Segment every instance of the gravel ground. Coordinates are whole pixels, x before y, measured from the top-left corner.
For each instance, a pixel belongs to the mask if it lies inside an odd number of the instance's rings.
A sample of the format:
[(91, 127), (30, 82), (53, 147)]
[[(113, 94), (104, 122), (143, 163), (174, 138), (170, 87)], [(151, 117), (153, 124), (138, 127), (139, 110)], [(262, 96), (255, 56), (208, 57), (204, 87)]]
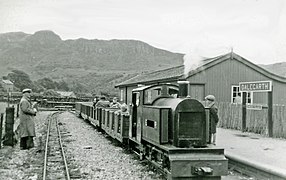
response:
[[(123, 148), (117, 143), (108, 138), (103, 134), (99, 132), (92, 126), (83, 120), (68, 112), (64, 112), (58, 116), (61, 125), (60, 128), (65, 132), (62, 136), (66, 152), (68, 164), (70, 168), (71, 177), (75, 179), (126, 179), (130, 180), (145, 179), (156, 179), (154, 180), (164, 179), (162, 175), (150, 169), (146, 162), (139, 161), (137, 156)], [(36, 180), (42, 178), (42, 170), (43, 166), (44, 152), (39, 150), (44, 148), (46, 128), (46, 124), (47, 117), (53, 112), (45, 111), (38, 113), (37, 118), (35, 122), (36, 126), (36, 133), (37, 137), (34, 139), (35, 147), (29, 150), (20, 150), (19, 143), (13, 147), (5, 146), (0, 150), (0, 180)], [(254, 179), (231, 173), (227, 176), (222, 177), (223, 180), (231, 180)], [(43, 141), (40, 147), (39, 140), (42, 135)], [(18, 118), (15, 122), (15, 127), (17, 127), (19, 121)]]
[[(45, 125), (45, 121), (50, 112), (40, 112), (36, 117), (35, 123), (36, 131), (36, 138), (34, 138), (35, 148), (28, 150), (20, 150), (19, 143), (18, 143), (13, 147), (8, 146), (4, 146), (0, 151), (0, 179), (11, 180), (36, 180), (42, 172), (43, 158), (43, 152), (38, 152), (39, 142), (39, 137), (44, 133)], [(16, 119), (14, 127), (16, 128), (19, 123), (19, 119)]]
[[(68, 112), (64, 112), (58, 116), (61, 125), (60, 129), (64, 131), (63, 137), (63, 143), (66, 148), (66, 154), (71, 176), (75, 179), (128, 179), (132, 180), (143, 179), (164, 179), (161, 175), (151, 170), (147, 164), (138, 160), (137, 156), (127, 151), (109, 139), (85, 121)], [(0, 150), (0, 180), (34, 180), (42, 178), (42, 170), (43, 166), (44, 152), (39, 150), (44, 148), (46, 128), (46, 122), (48, 115), (53, 112), (46, 111), (37, 113), (35, 124), (36, 126), (36, 138), (34, 138), (35, 148), (28, 150), (20, 150), (19, 143), (13, 147), (5, 146)], [(15, 129), (19, 123), (18, 119), (15, 120)], [(40, 147), (39, 140), (42, 135), (42, 143)]]
[(115, 143), (108, 139), (103, 134), (99, 132), (93, 127), (82, 119), (78, 118), (73, 114), (66, 112), (58, 116), (63, 125), (65, 131), (69, 131), (70, 135), (64, 141), (68, 140), (71, 143), (64, 143), (67, 144), (67, 157), (73, 156), (72, 159), (77, 167), (77, 171), (81, 173), (82, 179), (135, 179), (164, 179), (161, 175), (149, 169), (147, 165), (139, 161), (137, 157), (133, 154), (129, 153), (123, 148), (122, 148)]

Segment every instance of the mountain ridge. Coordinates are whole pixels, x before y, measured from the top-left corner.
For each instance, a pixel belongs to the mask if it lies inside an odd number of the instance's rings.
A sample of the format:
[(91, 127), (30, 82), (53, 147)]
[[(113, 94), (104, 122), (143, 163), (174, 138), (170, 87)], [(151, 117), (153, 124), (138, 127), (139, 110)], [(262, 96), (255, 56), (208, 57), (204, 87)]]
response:
[(20, 32), (0, 34), (0, 75), (4, 76), (13, 69), (21, 70), (25, 72), (34, 80), (41, 78), (47, 77), (57, 81), (64, 80), (71, 84), (77, 82), (84, 86), (86, 91), (103, 91), (105, 88), (111, 90), (115, 84), (125, 79), (146, 71), (153, 71), (183, 64), (183, 54), (171, 52), (151, 46), (144, 42), (136, 40), (119, 40), (115, 39), (109, 40), (87, 39), (81, 38), (73, 40), (62, 40), (58, 34), (48, 30), (44, 30), (29, 34)]
[[(0, 75), (5, 76), (13, 69), (21, 70), (27, 73), (33, 81), (42, 78), (50, 78), (56, 81), (60, 81), (64, 80), (68, 83), (72, 90), (78, 91), (80, 86), (86, 92), (91, 92), (98, 93), (104, 91), (114, 91), (114, 85), (134, 76), (147, 71), (155, 71), (172, 67), (183, 65), (183, 58), (184, 54), (172, 52), (154, 47), (142, 41), (129, 39), (123, 40), (113, 39), (109, 40), (89, 39), (82, 38), (62, 40), (60, 36), (49, 30), (41, 30), (33, 34), (29, 34), (22, 32), (12, 32), (0, 34)], [(281, 62), (268, 65), (258, 64), (263, 68), (278, 75), (286, 77), (286, 62)]]
[(265, 65), (261, 64), (258, 65), (273, 73), (283, 77), (286, 77), (286, 62), (281, 62), (277, 63)]

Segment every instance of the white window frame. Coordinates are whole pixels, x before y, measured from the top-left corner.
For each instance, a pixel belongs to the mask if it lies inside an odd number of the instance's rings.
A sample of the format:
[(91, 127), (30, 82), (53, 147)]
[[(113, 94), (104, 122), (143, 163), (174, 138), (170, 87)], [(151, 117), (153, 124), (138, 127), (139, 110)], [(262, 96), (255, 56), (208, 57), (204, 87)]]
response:
[[(236, 87), (238, 91), (234, 93), (237, 95), (235, 97), (238, 95), (240, 95), (241, 99), (241, 102), (239, 103), (242, 103), (242, 92), (239, 91), (239, 85), (232, 85), (231, 88), (231, 103), (234, 103), (234, 95), (233, 97), (234, 91), (234, 87)], [(247, 92), (247, 97), (246, 102), (247, 100), (246, 104), (253, 104), (253, 92)], [(250, 99), (250, 103), (249, 101)]]
[(120, 101), (123, 101), (124, 94), (124, 90), (122, 88), (120, 91)]

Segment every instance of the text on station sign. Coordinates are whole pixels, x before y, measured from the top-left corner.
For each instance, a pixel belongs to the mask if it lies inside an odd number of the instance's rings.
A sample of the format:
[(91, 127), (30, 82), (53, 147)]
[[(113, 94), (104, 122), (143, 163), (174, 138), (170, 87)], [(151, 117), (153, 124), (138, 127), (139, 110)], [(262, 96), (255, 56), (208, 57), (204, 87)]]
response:
[(262, 110), (262, 105), (258, 104), (247, 104), (246, 107), (246, 109), (258, 110)]
[(254, 82), (240, 82), (239, 85), (239, 90), (242, 92), (263, 92), (272, 91), (272, 81), (258, 81)]

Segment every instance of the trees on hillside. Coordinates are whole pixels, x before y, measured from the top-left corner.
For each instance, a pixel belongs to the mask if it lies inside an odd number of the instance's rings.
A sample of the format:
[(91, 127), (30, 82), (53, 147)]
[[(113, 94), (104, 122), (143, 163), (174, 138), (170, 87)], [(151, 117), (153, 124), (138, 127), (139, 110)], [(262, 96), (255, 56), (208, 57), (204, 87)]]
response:
[(34, 83), (37, 84), (39, 86), (41, 86), (46, 89), (56, 89), (56, 83), (52, 80), (48, 78), (43, 78), (38, 80)]
[[(26, 88), (31, 88), (35, 92), (44, 92), (50, 89), (62, 91), (72, 91), (76, 93), (86, 93), (90, 92), (94, 94), (116, 94), (114, 91), (114, 85), (119, 82), (132, 77), (131, 75), (125, 75), (114, 73), (97, 74), (91, 73), (83, 78), (77, 78), (67, 79), (66, 81), (62, 79), (58, 81), (54, 81), (53, 79), (46, 77), (33, 81), (30, 78), (28, 74), (23, 71), (19, 70), (13, 70), (6, 76), (2, 77), (3, 79), (7, 79), (14, 83), (14, 91), (20, 91)], [(0, 89), (1, 92), (1, 86)]]
[(55, 91), (51, 89), (49, 89), (43, 92), (44, 97), (45, 96), (49, 96), (58, 97), (61, 95)]
[(43, 87), (45, 89), (52, 89), (56, 90), (69, 91), (70, 89), (67, 83), (63, 80), (62, 80), (58, 82), (54, 81), (49, 78), (45, 77), (45, 78), (40, 79), (36, 81), (35, 82), (36, 85), (39, 86)]
[(0, 84), (0, 92), (4, 92), (4, 89), (1, 82)]
[(35, 89), (35, 87), (28, 74), (20, 70), (12, 70), (7, 76), (3, 78), (4, 80), (4, 78), (8, 79), (15, 84), (13, 85), (20, 90), (22, 90), (26, 88), (30, 88)]
[(26, 88), (30, 88), (34, 90), (32, 91), (39, 92), (43, 92), (50, 89), (56, 90), (69, 91), (70, 89), (67, 83), (63, 80), (62, 80), (58, 82), (54, 81), (51, 79), (46, 77), (33, 82), (30, 78), (28, 74), (23, 71), (19, 70), (13, 70), (6, 76), (4, 76), (1, 78), (10, 80), (13, 83), (16, 90), (20, 91)]
[(63, 80), (62, 80), (58, 82), (57, 83), (57, 88), (64, 91), (69, 91), (70, 89), (68, 84), (66, 84), (68, 83)]

